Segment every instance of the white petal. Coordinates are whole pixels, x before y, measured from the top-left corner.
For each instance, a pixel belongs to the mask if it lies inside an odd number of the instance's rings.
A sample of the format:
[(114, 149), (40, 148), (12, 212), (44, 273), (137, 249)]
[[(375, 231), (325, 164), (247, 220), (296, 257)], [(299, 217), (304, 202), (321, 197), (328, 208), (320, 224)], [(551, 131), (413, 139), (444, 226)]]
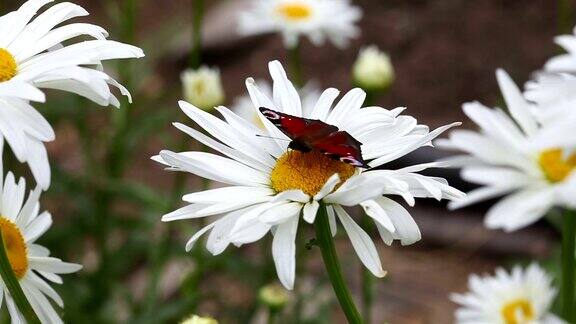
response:
[(294, 285), (296, 264), (296, 245), (295, 241), (298, 225), (299, 218), (295, 217), (278, 226), (275, 233), (272, 246), (272, 252), (278, 275), (279, 278), (282, 283), (287, 289), (292, 290)]
[(375, 246), (368, 234), (359, 226), (357, 225), (342, 207), (335, 205), (334, 207), (338, 216), (350, 239), (354, 249), (362, 262), (376, 277), (384, 277), (386, 273), (382, 268), (378, 254)]

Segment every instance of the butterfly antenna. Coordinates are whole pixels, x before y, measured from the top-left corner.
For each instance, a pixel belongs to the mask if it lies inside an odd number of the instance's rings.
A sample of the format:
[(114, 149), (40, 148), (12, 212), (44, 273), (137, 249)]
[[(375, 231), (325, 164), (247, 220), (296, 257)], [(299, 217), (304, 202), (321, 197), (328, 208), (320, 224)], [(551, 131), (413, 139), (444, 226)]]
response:
[(286, 141), (290, 141), (290, 139), (282, 138), (275, 137), (263, 135), (257, 134), (255, 135), (258, 137), (273, 139)]

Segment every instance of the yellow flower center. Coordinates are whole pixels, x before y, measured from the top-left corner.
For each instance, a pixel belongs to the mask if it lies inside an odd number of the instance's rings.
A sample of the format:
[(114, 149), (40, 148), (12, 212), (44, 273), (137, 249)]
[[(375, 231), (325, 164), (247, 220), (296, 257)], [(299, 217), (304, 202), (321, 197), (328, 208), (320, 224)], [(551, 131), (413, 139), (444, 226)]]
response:
[(561, 149), (551, 149), (542, 152), (539, 157), (539, 164), (546, 177), (550, 182), (555, 183), (560, 182), (566, 179), (576, 168), (576, 152), (567, 157), (565, 157)]
[(312, 15), (312, 9), (305, 3), (297, 1), (280, 5), (277, 9), (278, 13), (285, 18), (290, 21), (299, 21), (304, 20), (308, 18)]
[(22, 234), (17, 226), (10, 220), (2, 216), (0, 219), (0, 228), (4, 242), (8, 258), (13, 271), (18, 279), (22, 279), (27, 271), (28, 267), (27, 247)]
[(295, 150), (291, 150), (281, 156), (277, 161), (275, 166), (272, 171), (270, 176), (271, 186), (276, 192), (280, 192), (293, 189), (299, 189), (312, 197), (319, 192), (326, 182), (333, 174), (338, 173), (341, 180), (340, 185), (354, 174), (355, 168), (348, 164), (335, 160), (329, 158), (325, 155), (316, 151), (305, 153)]
[(532, 304), (528, 300), (524, 299), (519, 299), (511, 302), (507, 304), (502, 308), (501, 312), (505, 323), (508, 324), (522, 324), (526, 323), (535, 319), (534, 310)]
[(17, 64), (15, 58), (6, 50), (0, 47), (0, 82), (4, 82), (10, 80), (16, 75), (17, 71)]

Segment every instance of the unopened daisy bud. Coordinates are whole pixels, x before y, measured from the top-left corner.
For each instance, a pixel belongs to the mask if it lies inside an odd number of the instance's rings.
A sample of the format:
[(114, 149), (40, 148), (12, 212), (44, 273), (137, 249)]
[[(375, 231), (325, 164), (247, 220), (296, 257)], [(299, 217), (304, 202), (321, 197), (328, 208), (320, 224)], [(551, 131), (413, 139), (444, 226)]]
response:
[(367, 91), (374, 92), (382, 92), (388, 89), (392, 84), (394, 80), (394, 70), (390, 58), (386, 53), (381, 51), (374, 45), (372, 45), (361, 50), (357, 59), (353, 67), (353, 78), (356, 85)]
[(203, 66), (196, 70), (189, 69), (182, 72), (181, 79), (183, 86), (184, 99), (195, 106), (204, 110), (211, 110), (215, 107), (222, 104), (225, 98), (220, 75), (219, 69)]
[(192, 316), (182, 321), (181, 324), (218, 324), (218, 321), (210, 317), (201, 317), (197, 315), (192, 315)]
[(287, 290), (281, 286), (277, 284), (270, 284), (261, 288), (259, 292), (259, 298), (261, 302), (272, 310), (276, 312), (282, 310), (288, 301), (289, 297)]

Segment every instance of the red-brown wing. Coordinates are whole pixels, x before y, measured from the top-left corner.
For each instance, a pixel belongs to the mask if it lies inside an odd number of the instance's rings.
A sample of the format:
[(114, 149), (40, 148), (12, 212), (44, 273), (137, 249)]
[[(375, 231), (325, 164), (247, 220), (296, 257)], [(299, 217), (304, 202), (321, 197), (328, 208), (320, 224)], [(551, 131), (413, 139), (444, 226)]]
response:
[(269, 109), (261, 107), (260, 112), (279, 129), (290, 138), (293, 140), (298, 140), (302, 142), (309, 143), (313, 141), (330, 135), (330, 134), (338, 131), (337, 127), (325, 123), (319, 120), (315, 120), (294, 116)]
[(348, 133), (344, 131), (339, 131), (333, 133), (328, 136), (319, 139), (311, 143), (312, 148), (321, 152), (331, 157), (354, 166), (359, 167), (370, 168), (363, 159), (361, 149), (362, 144)]

